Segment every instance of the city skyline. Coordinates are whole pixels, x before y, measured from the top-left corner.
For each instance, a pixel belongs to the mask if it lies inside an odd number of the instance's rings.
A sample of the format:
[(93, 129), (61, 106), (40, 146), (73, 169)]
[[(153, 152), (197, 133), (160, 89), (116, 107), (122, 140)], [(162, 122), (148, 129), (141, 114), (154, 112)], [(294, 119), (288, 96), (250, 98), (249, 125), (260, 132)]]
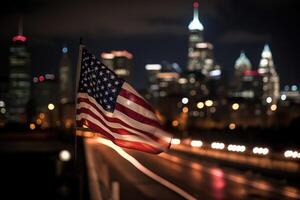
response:
[[(11, 10), (9, 4), (6, 12), (2, 13), (3, 18), (0, 23), (9, 23), (8, 28), (3, 32), (5, 37), (1, 38), (6, 45), (0, 48), (0, 52), (5, 56), (12, 36), (17, 35), (17, 13), (23, 13), (24, 25), (24, 33), (28, 38), (32, 52), (32, 66), (34, 74), (49, 72), (58, 74), (58, 65), (61, 54), (61, 49), (63, 45), (69, 46), (73, 65), (77, 61), (78, 38), (81, 33), (90, 48), (100, 56), (100, 52), (115, 50), (128, 50), (133, 53), (134, 84), (145, 87), (145, 83), (139, 74), (146, 76), (144, 66), (149, 63), (159, 63), (164, 60), (177, 63), (185, 70), (187, 62), (188, 25), (193, 16), (192, 9), (193, 0), (183, 3), (178, 1), (154, 4), (147, 8), (143, 8), (141, 3), (135, 2), (137, 8), (144, 9), (149, 16), (148, 18), (138, 11), (131, 13), (138, 18), (133, 17), (133, 21), (137, 20), (146, 22), (143, 26), (139, 26), (139, 30), (132, 29), (128, 23), (128, 33), (120, 32), (123, 36), (119, 37), (111, 29), (99, 30), (95, 27), (100, 26), (96, 17), (84, 33), (70, 29), (69, 33), (59, 32), (53, 27), (53, 32), (42, 33), (40, 21), (33, 22), (32, 16), (38, 15), (46, 20), (49, 13), (42, 14), (39, 10), (50, 9), (60, 10), (69, 5), (70, 9), (65, 10), (65, 15), (75, 10), (80, 5), (89, 6), (90, 2), (71, 4), (63, 1), (60, 8), (57, 2), (50, 3), (45, 1), (43, 5), (36, 5), (30, 0), (28, 4), (24, 3), (17, 6), (18, 10)], [(261, 50), (266, 42), (271, 46), (275, 67), (281, 79), (281, 89), (286, 84), (299, 84), (299, 80), (296, 55), (296, 45), (298, 41), (295, 35), (298, 31), (291, 31), (292, 20), (284, 24), (286, 31), (281, 30), (279, 25), (284, 18), (295, 14), (292, 9), (288, 14), (287, 10), (293, 6), (283, 2), (272, 4), (272, 11), (258, 6), (265, 5), (267, 8), (270, 1), (258, 2), (247, 2), (243, 5), (230, 2), (200, 1), (199, 11), (200, 19), (204, 27), (204, 38), (215, 46), (214, 52), (216, 63), (220, 65), (227, 74), (233, 75), (234, 63), (241, 51), (245, 51), (252, 64), (254, 69), (258, 68)], [(124, 3), (120, 5), (101, 2), (103, 8), (114, 8), (120, 12), (110, 16), (106, 16), (106, 22), (102, 24), (104, 28), (108, 24), (117, 28), (121, 28), (119, 23), (108, 23), (117, 21), (128, 20), (126, 16), (122, 20), (118, 17), (122, 12), (119, 7), (124, 8)], [(240, 15), (237, 11), (229, 12), (238, 6), (242, 11), (247, 5), (258, 12), (257, 17), (253, 19), (253, 14), (242, 15), (240, 21), (233, 18)], [(8, 63), (3, 56), (0, 61), (2, 66)], [(156, 12), (148, 13), (159, 6), (163, 7)], [(8, 68), (1, 68), (1, 74), (7, 73)], [(225, 10), (219, 12), (222, 5), (226, 5)], [(145, 25), (152, 27), (151, 31), (145, 29)], [(278, 20), (277, 25), (269, 22)], [(45, 5), (53, 5), (49, 8), (44, 8)], [(278, 15), (278, 11), (283, 12), (282, 16)], [(92, 19), (89, 12), (87, 19)], [(226, 13), (230, 15), (223, 19)], [(48, 18), (48, 23), (54, 22)], [(32, 10), (25, 9), (32, 6)], [(44, 32), (48, 29), (45, 25)], [(260, 20), (263, 16), (265, 21)], [(252, 28), (257, 27), (257, 31)], [(90, 30), (94, 28), (94, 33)], [(278, 30), (274, 31), (277, 26)]]

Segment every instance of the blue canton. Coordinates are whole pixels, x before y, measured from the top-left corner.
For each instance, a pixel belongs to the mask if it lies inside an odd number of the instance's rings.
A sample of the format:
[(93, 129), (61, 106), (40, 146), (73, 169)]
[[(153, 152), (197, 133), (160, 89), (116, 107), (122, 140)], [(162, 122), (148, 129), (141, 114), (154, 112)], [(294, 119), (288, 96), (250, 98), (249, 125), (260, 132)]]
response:
[(97, 101), (97, 103), (101, 105), (105, 110), (109, 112), (113, 112), (115, 108), (118, 95), (121, 88), (124, 82), (124, 80), (120, 78), (112, 71), (96, 58), (93, 54), (88, 53), (86, 49), (83, 49), (82, 56), (80, 78), (79, 83), (78, 92), (83, 93), (87, 93)]

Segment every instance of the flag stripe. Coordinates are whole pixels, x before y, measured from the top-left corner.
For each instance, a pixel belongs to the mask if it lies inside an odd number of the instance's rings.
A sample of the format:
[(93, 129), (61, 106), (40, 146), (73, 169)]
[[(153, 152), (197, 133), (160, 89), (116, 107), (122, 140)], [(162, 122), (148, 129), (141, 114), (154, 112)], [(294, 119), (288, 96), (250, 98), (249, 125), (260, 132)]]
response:
[(78, 101), (78, 108), (83, 107), (90, 109), (94, 109), (109, 122), (119, 123), (121, 125), (134, 130), (145, 134), (149, 137), (150, 137), (154, 140), (164, 144), (166, 143), (169, 144), (171, 139), (171, 136), (167, 133), (161, 129), (159, 129), (156, 127), (150, 126), (146, 124), (141, 123), (130, 118), (117, 111), (116, 110), (113, 114), (105, 111), (103, 108), (95, 103), (95, 100), (91, 97), (83, 93), (79, 93), (78, 95), (79, 97), (77, 101)]
[[(138, 142), (134, 142), (132, 141), (128, 142), (128, 141), (115, 138), (114, 138), (109, 134), (104, 131), (101, 127), (97, 127), (96, 124), (89, 122), (89, 128), (90, 128), (98, 132), (99, 136), (104, 136), (109, 139), (117, 145), (121, 147), (129, 148), (138, 150), (146, 152), (151, 153), (157, 154), (162, 152), (162, 150), (153, 147), (153, 146)], [(78, 120), (75, 122), (79, 125), (77, 126), (87, 125), (84, 123), (84, 119), (80, 120)]]
[(135, 103), (135, 102), (131, 100), (133, 99), (127, 99), (122, 96), (118, 96), (117, 101), (120, 104), (126, 107), (135, 108), (134, 110), (138, 113), (141, 113), (148, 118), (155, 120), (157, 119), (157, 118), (155, 114), (144, 107), (140, 105)]
[(138, 96), (133, 93), (132, 92), (132, 91), (125, 89), (124, 90), (123, 86), (119, 93), (119, 95), (134, 102), (139, 105), (142, 106), (152, 112), (155, 113), (155, 110), (142, 98)]
[[(83, 104), (81, 104), (77, 110), (77, 115), (81, 115), (82, 113), (90, 115), (101, 123), (105, 125), (113, 132), (124, 135), (134, 135), (142, 137), (148, 140), (150, 139), (153, 140), (161, 145), (166, 146), (168, 146), (168, 143), (156, 137), (150, 133), (144, 132), (139, 132), (135, 130), (130, 129), (126, 126), (122, 126), (121, 124), (107, 121), (104, 119), (102, 119), (102, 115), (97, 112), (94, 108), (88, 108), (90, 109), (85, 108)], [(89, 107), (91, 106), (86, 106)]]
[(130, 118), (137, 120), (135, 121), (139, 121), (139, 122), (148, 124), (158, 128), (161, 128), (161, 125), (155, 120), (150, 119), (136, 112), (131, 109), (124, 106), (118, 103), (117, 103), (115, 107), (115, 109), (123, 113), (129, 117), (132, 117)]
[(136, 120), (129, 117), (121, 112), (120, 112), (116, 110), (112, 113), (106, 111), (99, 105), (98, 105), (92, 97), (88, 96), (88, 94), (81, 93), (79, 94), (78, 103), (83, 102), (89, 103), (92, 106), (97, 110), (103, 113), (103, 115), (104, 115), (113, 119), (117, 119), (121, 120), (127, 124), (130, 124), (140, 130), (144, 130), (148, 132), (153, 132), (153, 131), (158, 128), (150, 125), (142, 123)]
[(79, 126), (83, 127), (84, 125), (91, 129), (92, 129), (98, 132), (99, 132), (99, 128), (101, 133), (101, 134), (105, 136), (107, 138), (113, 141), (115, 139), (112, 135), (107, 133), (107, 132), (102, 129), (100, 129), (100, 127), (96, 129), (95, 129), (96, 125), (93, 125), (92, 122), (91, 122), (87, 119), (79, 118), (78, 114), (76, 117), (76, 124)]
[[(95, 119), (91, 116), (83, 113), (79, 115), (78, 118), (79, 121), (83, 119), (84, 120), (83, 123), (86, 122), (85, 125), (89, 127), (90, 128), (98, 130), (100, 129), (101, 133), (103, 132), (105, 136), (107, 136), (109, 135), (113, 137), (107, 137), (110, 139), (118, 139), (125, 140), (129, 142), (136, 142), (145, 144), (153, 146), (154, 148), (161, 149), (162, 151), (162, 146), (160, 146), (152, 141), (146, 140), (142, 138), (132, 135), (121, 135), (109, 130), (105, 125), (100, 123)], [(92, 126), (94, 127), (91, 127)]]

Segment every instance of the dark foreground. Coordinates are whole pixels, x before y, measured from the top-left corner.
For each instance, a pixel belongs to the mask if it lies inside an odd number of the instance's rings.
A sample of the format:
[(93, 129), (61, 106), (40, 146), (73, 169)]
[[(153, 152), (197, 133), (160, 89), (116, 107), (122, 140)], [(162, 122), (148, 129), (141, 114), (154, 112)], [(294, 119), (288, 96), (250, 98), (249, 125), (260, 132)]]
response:
[[(57, 131), (50, 132), (32, 133), (9, 133), (0, 135), (0, 180), (1, 188), (0, 199), (84, 199), (88, 199), (85, 171), (83, 152), (79, 149), (76, 156), (77, 163), (74, 158), (74, 136), (68, 133), (64, 133)], [(62, 151), (66, 151), (70, 153), (70, 160), (67, 154), (64, 158), (59, 157)], [(82, 146), (82, 140), (78, 139), (78, 146)], [(76, 165), (80, 160), (84, 165)]]

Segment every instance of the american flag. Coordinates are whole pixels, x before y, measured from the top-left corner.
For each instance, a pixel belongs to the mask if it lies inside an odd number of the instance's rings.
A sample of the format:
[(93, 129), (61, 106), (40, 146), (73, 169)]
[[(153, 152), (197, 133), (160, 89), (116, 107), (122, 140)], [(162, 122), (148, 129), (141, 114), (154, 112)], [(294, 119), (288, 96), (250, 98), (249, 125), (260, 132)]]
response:
[(119, 146), (138, 150), (151, 153), (159, 153), (169, 148), (171, 141), (171, 135), (163, 130), (153, 108), (126, 82), (118, 76), (84, 48), (83, 47), (82, 54), (80, 76), (78, 87), (76, 114), (76, 123), (77, 127), (87, 127), (106, 137)]

